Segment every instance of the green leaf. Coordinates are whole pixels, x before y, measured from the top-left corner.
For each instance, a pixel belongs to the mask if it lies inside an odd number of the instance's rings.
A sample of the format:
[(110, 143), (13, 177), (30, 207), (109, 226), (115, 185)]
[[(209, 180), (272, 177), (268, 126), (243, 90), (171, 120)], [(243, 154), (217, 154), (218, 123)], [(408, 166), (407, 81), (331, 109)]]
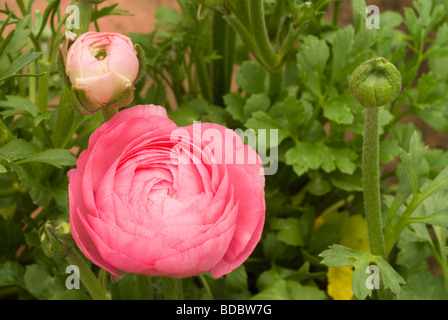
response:
[(322, 162), (320, 148), (315, 144), (307, 142), (301, 142), (296, 146), (288, 150), (285, 155), (287, 164), (292, 165), (294, 170), (299, 177), (306, 172), (311, 169), (315, 170), (319, 168)]
[(353, 17), (355, 24), (355, 29), (358, 30), (360, 29), (361, 25), (365, 23), (366, 17), (366, 8), (367, 8), (365, 0), (352, 0), (352, 9)]
[(8, 161), (12, 161), (23, 158), (39, 151), (39, 148), (35, 145), (22, 139), (14, 139), (9, 142), (3, 146), (0, 150), (0, 157), (5, 159)]
[(357, 191), (363, 191), (362, 181), (362, 177), (361, 170), (359, 169), (352, 174), (345, 174), (341, 172), (337, 171), (330, 173), (328, 177), (331, 183), (337, 188), (341, 190), (350, 191), (348, 192)]
[(267, 112), (271, 104), (271, 101), (269, 97), (264, 93), (259, 93), (261, 94), (254, 94), (252, 95), (248, 98), (244, 107), (244, 116), (246, 119), (250, 118), (253, 113), (257, 111), (260, 111)]
[(324, 115), (327, 119), (331, 120), (339, 124), (349, 124), (353, 123), (354, 119), (354, 115), (352, 114), (351, 110), (348, 105), (338, 99), (325, 103), (323, 107)]
[(312, 105), (305, 100), (299, 100), (292, 96), (290, 96), (284, 100), (282, 108), (287, 119), (288, 123), (288, 128), (291, 135), (296, 136), (299, 130), (299, 127), (303, 124), (311, 117), (312, 113)]
[(433, 275), (427, 271), (422, 271), (420, 272), (411, 274), (407, 280), (407, 285), (404, 287), (399, 296), (400, 300), (447, 300), (446, 290), (445, 292), (443, 277)]
[(62, 168), (64, 166), (75, 166), (76, 164), (77, 158), (71, 154), (70, 150), (66, 149), (50, 149), (40, 152), (27, 156), (23, 159), (18, 161), (19, 164), (24, 163), (34, 162), (41, 163), (45, 163), (54, 166), (58, 168)]
[(299, 246), (304, 245), (304, 241), (302, 237), (301, 226), (300, 220), (296, 218), (285, 218), (287, 219), (276, 218), (271, 221), (271, 228), (274, 230), (279, 230), (277, 236), (279, 240), (289, 245), (294, 246)]
[(322, 87), (321, 80), (327, 61), (330, 55), (330, 50), (325, 40), (324, 40), (311, 35), (305, 37), (299, 48), (299, 51), (297, 55), (297, 60), (299, 72), (304, 85), (317, 97), (321, 95)]
[[(266, 135), (266, 146), (270, 147), (274, 147), (278, 146), (281, 142), (289, 136), (289, 133), (285, 130), (283, 126), (270, 116), (266, 113), (262, 111), (257, 111), (252, 114), (252, 118), (249, 119), (245, 124), (246, 127), (256, 130), (258, 134), (258, 141), (259, 145), (262, 141), (260, 141), (260, 131), (265, 129)], [(277, 141), (271, 140), (271, 130), (277, 130), (278, 137)]]
[(303, 286), (299, 283), (292, 280), (288, 280), (278, 279), (261, 292), (253, 296), (251, 300), (322, 300), (327, 299), (325, 292), (314, 287), (308, 286)]
[(231, 92), (233, 93), (226, 94), (223, 98), (226, 109), (232, 117), (236, 120), (243, 122), (246, 120), (243, 109), (245, 104), (245, 99), (239, 94), (235, 92)]
[(448, 227), (448, 209), (444, 210), (442, 210), (433, 214), (423, 217), (419, 217), (411, 218), (410, 222), (413, 223), (422, 223), (444, 227)]
[(14, 221), (10, 219), (5, 219), (0, 215), (0, 257), (5, 256), (9, 258), (13, 258), (16, 252), (19, 248), (24, 242), (23, 234), (22, 233), (21, 226)]
[(238, 293), (244, 291), (248, 290), (248, 280), (246, 272), (244, 265), (241, 265), (241, 266), (225, 276), (225, 288), (230, 292)]
[(366, 274), (366, 269), (372, 264), (376, 265), (379, 269), (380, 285), (381, 288), (389, 289), (398, 296), (400, 294), (401, 286), (405, 281), (382, 257), (373, 255), (367, 252), (358, 251), (339, 245), (335, 244), (320, 254), (323, 259), (321, 263), (329, 267), (335, 267), (354, 266), (354, 272), (352, 284), (354, 295), (359, 299), (364, 299), (368, 296), (371, 296), (373, 289), (368, 289), (366, 285), (367, 278), (371, 275), (369, 271)]
[(396, 156), (400, 153), (400, 149), (399, 145), (397, 141), (393, 139), (388, 139), (381, 142), (380, 145), (379, 158), (381, 163), (388, 163), (394, 160)]
[(344, 28), (341, 28), (337, 31), (333, 40), (333, 45), (332, 50), (333, 54), (332, 73), (332, 79), (333, 83), (334, 83), (343, 77), (346, 74), (341, 72), (343, 70), (351, 52), (351, 48), (355, 31), (353, 27), (350, 25)]
[(200, 116), (196, 113), (192, 111), (185, 108), (179, 108), (169, 113), (169, 118), (173, 121), (179, 126), (187, 126), (193, 124), (194, 121), (198, 121)]
[(10, 116), (19, 115), (19, 114), (28, 116), (33, 118), (38, 116), (40, 113), (39, 108), (27, 99), (22, 97), (16, 96), (6, 96), (6, 100), (0, 101), (0, 107), (11, 109), (13, 110), (3, 111), (1, 113), (5, 118)]
[(252, 94), (263, 93), (265, 92), (266, 72), (260, 65), (253, 61), (245, 61), (242, 65), (241, 70), (237, 74), (236, 81), (237, 85), (243, 89), (248, 95)]
[(37, 298), (43, 300), (69, 300), (87, 299), (87, 297), (82, 290), (70, 290), (65, 287), (65, 278), (70, 275), (66, 273), (65, 277), (58, 277), (51, 274), (44, 265), (40, 264), (27, 265), (24, 278), (25, 284), (31, 294)]
[(129, 11), (121, 9), (115, 9), (119, 4), (120, 3), (116, 3), (109, 6), (104, 7), (99, 10), (93, 10), (91, 17), (91, 21), (94, 21), (99, 19), (103, 17), (114, 15), (124, 15), (131, 16), (130, 12)]
[(156, 24), (156, 28), (169, 28), (176, 27), (180, 22), (181, 24), (182, 19), (178, 12), (174, 9), (170, 7), (166, 6), (162, 6), (157, 8), (155, 15), (157, 21)]
[(24, 287), (24, 283), (23, 279), (25, 272), (25, 268), (16, 262), (11, 261), (7, 261), (0, 264), (0, 287), (6, 286), (17, 285)]
[(38, 59), (42, 54), (41, 52), (34, 52), (30, 50), (24, 53), (12, 62), (12, 63), (4, 72), (0, 74), (0, 81), (2, 81), (11, 77), (15, 75), (26, 66), (32, 62)]

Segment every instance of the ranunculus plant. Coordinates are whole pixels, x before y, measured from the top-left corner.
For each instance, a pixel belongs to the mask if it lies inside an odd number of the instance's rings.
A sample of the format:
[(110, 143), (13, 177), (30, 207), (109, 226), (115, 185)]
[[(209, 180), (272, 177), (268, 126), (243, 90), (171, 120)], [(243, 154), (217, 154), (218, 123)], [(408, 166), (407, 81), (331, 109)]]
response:
[[(0, 299), (145, 299), (359, 300), (366, 299), (448, 299), (448, 148), (446, 136), (448, 129), (448, 5), (444, 0), (385, 1), (368, 8), (365, 0), (179, 0), (176, 7), (161, 6), (154, 12), (138, 12), (156, 18), (154, 31), (142, 34), (133, 16), (136, 1), (79, 0), (66, 9), (61, 1), (47, 1), (44, 12), (36, 11), (41, 0), (0, 2)], [(112, 19), (129, 24), (130, 33), (109, 28), (105, 22)], [(282, 312), (273, 304), (272, 315)]]

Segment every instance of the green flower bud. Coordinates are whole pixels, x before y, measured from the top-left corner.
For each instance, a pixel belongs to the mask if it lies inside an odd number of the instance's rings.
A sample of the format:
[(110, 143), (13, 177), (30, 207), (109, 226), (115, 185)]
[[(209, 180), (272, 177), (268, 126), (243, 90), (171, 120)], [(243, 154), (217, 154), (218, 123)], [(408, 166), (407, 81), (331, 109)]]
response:
[(59, 220), (55, 221), (48, 221), (44, 223), (41, 227), (39, 231), (41, 246), (44, 252), (48, 257), (53, 258), (63, 258), (67, 256), (71, 249), (75, 244), (70, 231), (70, 224), (63, 220)]
[(350, 80), (350, 89), (352, 94), (359, 103), (364, 107), (379, 107), (391, 102), (399, 95), (402, 85), (401, 77), (400, 73), (396, 67), (385, 59), (383, 58), (375, 58), (366, 61), (356, 68), (352, 74)]

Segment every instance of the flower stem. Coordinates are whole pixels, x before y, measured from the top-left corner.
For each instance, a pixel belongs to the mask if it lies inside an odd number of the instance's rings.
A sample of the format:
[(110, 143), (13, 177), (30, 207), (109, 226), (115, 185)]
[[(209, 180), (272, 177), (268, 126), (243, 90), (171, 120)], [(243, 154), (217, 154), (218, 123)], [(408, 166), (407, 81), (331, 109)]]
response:
[(79, 275), (82, 282), (86, 287), (89, 293), (94, 300), (110, 300), (110, 294), (106, 291), (97, 278), (93, 273), (90, 268), (75, 248), (71, 248), (70, 253), (66, 256), (66, 260), (72, 265), (76, 265), (79, 269)]
[(104, 122), (106, 122), (110, 120), (114, 115), (118, 113), (118, 108), (114, 107), (110, 107), (106, 106), (101, 109), (103, 117)]
[(163, 278), (165, 300), (182, 300), (183, 298), (183, 292), (182, 281), (181, 279)]
[(364, 199), (365, 212), (367, 223), (370, 246), (372, 254), (378, 255), (386, 258), (385, 244), (382, 225), (380, 190), (379, 171), (379, 107), (365, 108), (365, 125), (362, 163)]
[(265, 20), (264, 9), (264, 0), (249, 0), (249, 10), (253, 36), (256, 44), (261, 54), (261, 59), (269, 66), (271, 70), (276, 70), (278, 59), (273, 47), (271, 43), (269, 38)]
[(135, 274), (135, 279), (136, 279), (138, 295), (140, 300), (154, 300), (154, 294), (153, 289), (152, 278), (149, 276), (145, 275)]
[(79, 0), (78, 3), (79, 10), (80, 16), (80, 29), (76, 32), (78, 36), (88, 31), (91, 19), (92, 8), (92, 4), (84, 0)]

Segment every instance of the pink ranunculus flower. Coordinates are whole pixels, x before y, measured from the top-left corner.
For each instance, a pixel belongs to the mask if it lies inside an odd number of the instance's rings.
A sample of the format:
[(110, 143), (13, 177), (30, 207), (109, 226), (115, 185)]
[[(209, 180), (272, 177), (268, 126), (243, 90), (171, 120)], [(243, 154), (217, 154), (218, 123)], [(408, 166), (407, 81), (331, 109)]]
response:
[(76, 168), (69, 172), (70, 223), (73, 237), (82, 252), (94, 263), (116, 275), (118, 270), (133, 273), (180, 278), (201, 274), (210, 271), (212, 276), (218, 277), (230, 272), (242, 264), (250, 255), (260, 239), (265, 218), (264, 179), (262, 162), (254, 150), (244, 144), (235, 132), (220, 125), (208, 123), (198, 123), (185, 127), (178, 127), (168, 118), (164, 108), (152, 105), (145, 105), (123, 110), (97, 129), (91, 136), (88, 149), (80, 154)]
[(61, 47), (62, 64), (69, 87), (75, 91), (78, 102), (77, 111), (83, 114), (92, 114), (106, 106), (121, 107), (126, 106), (133, 101), (134, 84), (140, 79), (144, 56), (138, 47), (134, 45), (129, 38), (119, 33), (109, 32), (87, 32), (74, 39), (68, 39)]

